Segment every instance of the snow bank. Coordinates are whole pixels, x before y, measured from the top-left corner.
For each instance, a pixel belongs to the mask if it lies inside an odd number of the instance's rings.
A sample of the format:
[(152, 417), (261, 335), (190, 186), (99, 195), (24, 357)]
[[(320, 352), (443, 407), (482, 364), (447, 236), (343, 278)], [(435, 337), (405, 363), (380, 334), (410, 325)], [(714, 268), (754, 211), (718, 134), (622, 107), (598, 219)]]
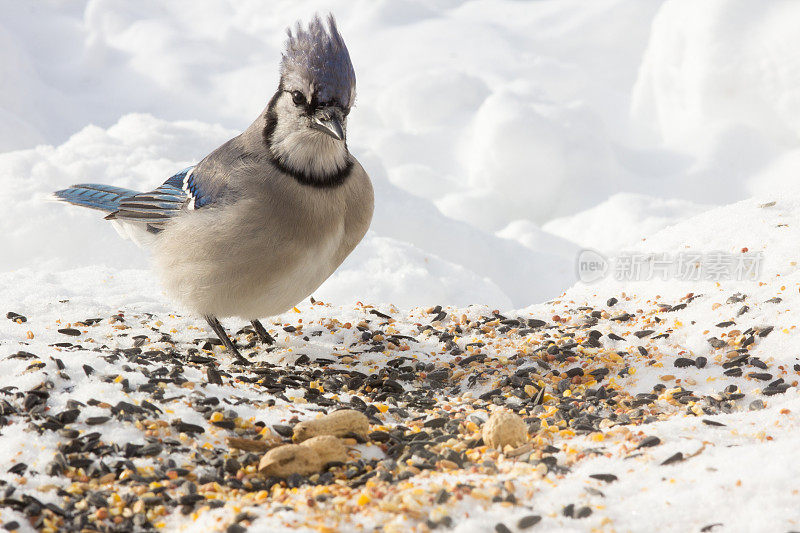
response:
[[(701, 274), (695, 279), (681, 279), (673, 275), (665, 277), (658, 275), (638, 280), (621, 279), (612, 272), (600, 281), (593, 283), (578, 283), (567, 292), (567, 297), (581, 299), (600, 294), (634, 293), (641, 299), (656, 297), (666, 300), (684, 297), (688, 293), (699, 294), (746, 293), (748, 298), (766, 300), (777, 296), (784, 300), (781, 304), (782, 309), (795, 309), (800, 303), (800, 295), (796, 289), (800, 284), (800, 250), (795, 244), (800, 238), (800, 196), (767, 195), (710, 210), (668, 227), (624, 249), (632, 253), (665, 255), (672, 260), (680, 253), (706, 254), (704, 258), (698, 258)], [(755, 267), (753, 276), (717, 276), (702, 268), (709, 260), (707, 254), (717, 254), (727, 255), (730, 266), (735, 267), (741, 257), (762, 254), (757, 263), (746, 263)], [(789, 327), (796, 318), (794, 313), (786, 319)], [(704, 335), (698, 331), (696, 337), (700, 343), (704, 342)], [(612, 262), (615, 254), (607, 256)]]
[[(28, 267), (56, 272), (95, 264), (118, 269), (148, 268), (147, 254), (128, 241), (122, 241), (100, 212), (48, 202), (50, 192), (73, 183), (99, 182), (142, 190), (155, 187), (174, 172), (198, 161), (202, 155), (234, 134), (229, 130), (196, 122), (168, 122), (145, 115), (127, 115), (107, 130), (92, 126), (83, 129), (59, 147), (40, 146), (34, 149), (0, 154), (0, 173), (18, 185), (0, 190), (0, 200), (7, 206), (3, 239), (7, 247), (15, 252), (0, 257), (0, 270)], [(376, 211), (373, 224), (374, 231), (319, 294), (340, 304), (358, 301), (391, 302), (401, 306), (447, 303), (484, 303), (506, 308), (553, 296), (573, 281), (571, 257), (550, 253), (546, 243), (535, 250), (446, 218), (427, 201), (398, 189), (387, 180), (380, 162), (368, 153), (362, 161), (371, 174), (376, 190)]]
[(541, 229), (585, 247), (607, 252), (630, 248), (646, 236), (651, 235), (668, 226), (688, 219), (712, 207), (681, 200), (655, 198), (639, 194), (621, 193), (613, 196), (601, 204), (572, 216), (554, 219), (545, 224)]
[[(289, 5), (232, 3), (141, 2), (134, 5), (88, 0), (66, 4), (5, 3), (0, 21), (0, 57), (9, 68), (0, 83), (0, 151), (0, 196), (8, 210), (0, 224), (1, 268), (71, 269), (98, 264), (114, 268), (147, 268), (147, 257), (120, 239), (93, 213), (40, 202), (49, 191), (79, 181), (100, 181), (144, 190), (193, 162), (248, 124), (274, 91), (285, 27), (318, 11), (336, 12), (358, 71), (359, 97), (350, 122), (350, 146), (374, 177), (378, 196), (371, 254), (391, 253), (397, 271), (416, 272), (430, 268), (429, 283), (452, 275), (463, 285), (436, 291), (413, 275), (404, 291), (372, 283), (369, 296), (401, 302), (439, 298), (519, 306), (553, 296), (573, 283), (573, 259), (581, 247), (613, 251), (710, 207), (771, 191), (796, 192), (800, 167), (797, 144), (797, 38), (791, 24), (799, 7), (787, 1), (758, 7), (734, 0), (645, 2), (629, 0), (526, 2), (476, 0), (435, 2), (300, 2)], [(374, 279), (390, 261), (362, 254), (346, 267)], [(337, 299), (351, 287), (340, 276), (341, 291), (331, 283), (325, 288)]]
[(359, 79), (357, 106), (351, 115), (349, 139), (355, 153), (372, 152), (380, 160), (390, 181), (410, 193), (431, 200), (449, 216), (493, 233), (520, 218), (541, 224), (550, 218), (571, 214), (600, 202), (611, 192), (624, 189), (614, 143), (625, 139), (629, 94), (657, 4), (646, 5), (635, 0), (605, 0), (586, 7), (585, 2), (536, 3), (465, 1), (428, 3), (406, 2), (302, 2), (286, 4), (143, 2), (125, 6), (100, 0), (43, 7), (25, 3), (5, 4), (0, 29), (3, 62), (10, 67), (0, 86), (0, 150), (28, 148), (41, 143), (60, 145), (88, 123), (107, 129), (130, 112), (145, 112), (167, 121), (198, 120), (240, 132), (263, 107), (277, 86), (277, 67), (286, 27), (319, 11), (334, 11), (347, 40)]
[(176, 171), (190, 164), (234, 134), (218, 126), (208, 126), (195, 122), (164, 122), (145, 115), (128, 115), (106, 131), (93, 125), (86, 127), (58, 147), (41, 145), (33, 149), (0, 154), (0, 176), (13, 186), (0, 189), (0, 200), (7, 207), (3, 219), (2, 239), (7, 249), (14, 252), (0, 256), (0, 269), (7, 270), (25, 267), (54, 270), (97, 264), (118, 268), (147, 267), (146, 257), (129, 241), (123, 241), (99, 211), (73, 208), (49, 201), (49, 195), (56, 190), (75, 183), (99, 182), (140, 190), (156, 187)]
[(771, 2), (762, 5), (739, 1), (715, 0), (701, 3), (679, 0), (670, 0), (663, 5), (654, 19), (649, 41), (632, 94), (632, 114), (642, 135), (666, 148), (690, 156), (689, 165), (670, 173), (670, 179), (658, 186), (659, 194), (671, 189), (671, 195), (706, 203), (724, 203), (738, 200), (765, 190), (765, 186), (797, 181), (798, 167), (793, 164), (788, 174), (765, 183), (753, 178), (797, 148), (800, 125), (800, 61), (796, 53), (800, 40), (793, 23), (800, 17), (800, 5), (792, 2)]
[(738, 1), (713, 0), (699, 4), (690, 0), (670, 0), (663, 5), (654, 19), (650, 39), (633, 93), (633, 110), (638, 117), (653, 128), (667, 145), (691, 152), (704, 148), (728, 127), (743, 126), (753, 129), (768, 142), (783, 146), (796, 144), (800, 128), (800, 63), (796, 53), (800, 43), (795, 23), (800, 15), (800, 6), (793, 2), (775, 2), (760, 4)]

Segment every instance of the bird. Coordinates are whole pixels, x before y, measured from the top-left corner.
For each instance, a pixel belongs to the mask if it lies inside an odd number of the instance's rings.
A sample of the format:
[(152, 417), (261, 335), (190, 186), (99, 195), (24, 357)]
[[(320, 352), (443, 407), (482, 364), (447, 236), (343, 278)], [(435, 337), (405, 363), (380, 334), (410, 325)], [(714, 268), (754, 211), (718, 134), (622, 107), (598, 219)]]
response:
[(177, 172), (154, 190), (143, 192), (102, 184), (78, 184), (53, 193), (56, 200), (103, 211), (121, 235), (150, 250), (155, 268), (167, 295), (206, 321), (227, 350), (242, 364), (248, 364), (218, 319), (232, 316), (249, 320), (261, 343), (275, 343), (259, 319), (284, 313), (309, 296), (336, 270), (366, 234), (373, 216), (374, 196), (371, 179), (347, 147), (347, 118), (356, 98), (355, 70), (333, 14), (326, 16), (327, 24), (316, 14), (305, 27), (299, 22), (288, 33), (280, 64), (280, 81), (265, 109), (244, 132), (221, 145), (195, 165)]

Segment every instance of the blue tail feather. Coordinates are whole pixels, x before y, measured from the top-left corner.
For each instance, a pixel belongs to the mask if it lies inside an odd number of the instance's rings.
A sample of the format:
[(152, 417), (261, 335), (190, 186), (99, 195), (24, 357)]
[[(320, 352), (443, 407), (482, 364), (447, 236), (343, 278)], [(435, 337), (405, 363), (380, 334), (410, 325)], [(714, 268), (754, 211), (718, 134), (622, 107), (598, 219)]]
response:
[(119, 209), (121, 201), (140, 193), (133, 190), (101, 184), (78, 184), (62, 190), (56, 191), (53, 195), (58, 199), (76, 205), (101, 210), (107, 212), (112, 212)]

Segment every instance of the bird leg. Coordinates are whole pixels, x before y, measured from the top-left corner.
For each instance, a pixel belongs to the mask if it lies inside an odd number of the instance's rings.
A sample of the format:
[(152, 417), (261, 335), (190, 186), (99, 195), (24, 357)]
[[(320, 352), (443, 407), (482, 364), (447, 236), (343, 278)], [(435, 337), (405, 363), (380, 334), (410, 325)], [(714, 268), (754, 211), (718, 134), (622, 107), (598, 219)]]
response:
[(270, 335), (264, 327), (259, 320), (254, 320), (250, 322), (255, 330), (255, 331), (262, 343), (269, 345), (275, 344), (275, 339)]
[(206, 316), (205, 318), (212, 329), (217, 336), (222, 342), (226, 349), (237, 359), (239, 363), (247, 365), (251, 362), (244, 358), (234, 344), (225, 331), (223, 327), (217, 318), (210, 316)]

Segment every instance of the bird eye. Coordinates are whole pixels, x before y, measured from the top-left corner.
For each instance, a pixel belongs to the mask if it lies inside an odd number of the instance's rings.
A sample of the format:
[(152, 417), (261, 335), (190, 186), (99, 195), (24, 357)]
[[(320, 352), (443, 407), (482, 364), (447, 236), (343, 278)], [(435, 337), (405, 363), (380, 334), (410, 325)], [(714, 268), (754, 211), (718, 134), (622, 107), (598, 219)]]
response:
[(292, 91), (291, 94), (294, 104), (299, 106), (300, 105), (305, 104), (306, 102), (304, 95), (299, 91)]

